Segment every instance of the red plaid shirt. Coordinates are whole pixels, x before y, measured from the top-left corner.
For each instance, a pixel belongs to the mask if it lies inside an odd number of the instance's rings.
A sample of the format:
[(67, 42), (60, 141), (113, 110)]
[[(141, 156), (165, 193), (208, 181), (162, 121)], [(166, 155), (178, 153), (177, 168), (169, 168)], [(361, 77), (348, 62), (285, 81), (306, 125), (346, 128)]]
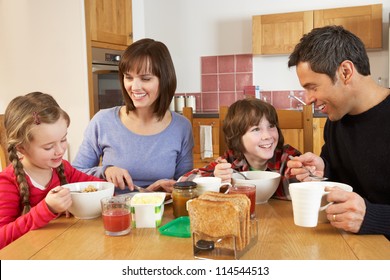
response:
[[(285, 178), (289, 179), (289, 177), (286, 173), (288, 157), (284, 156), (284, 161), (282, 161), (282, 155), (285, 154), (295, 156), (302, 155), (299, 151), (293, 147), (289, 145), (284, 145), (282, 149), (276, 149), (273, 157), (267, 162), (267, 166), (266, 170), (281, 173), (282, 175), (279, 185), (273, 196), (275, 198), (289, 200), (288, 184), (284, 185), (283, 182)], [(218, 158), (204, 167), (192, 170), (181, 177), (180, 181), (192, 180), (196, 177), (203, 176), (201, 177), (214, 176), (214, 171), (215, 167), (220, 159), (225, 159), (232, 164), (232, 169), (239, 171), (249, 171), (250, 167), (245, 158), (241, 160), (235, 158), (232, 150), (229, 150), (224, 153), (224, 155)], [(280, 170), (281, 166), (283, 166), (283, 170)]]

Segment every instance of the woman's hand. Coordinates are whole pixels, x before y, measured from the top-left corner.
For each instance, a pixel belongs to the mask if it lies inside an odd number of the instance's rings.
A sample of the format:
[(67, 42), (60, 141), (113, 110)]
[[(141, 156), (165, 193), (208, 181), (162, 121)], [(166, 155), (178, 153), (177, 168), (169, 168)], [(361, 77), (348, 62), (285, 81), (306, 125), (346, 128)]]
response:
[(72, 202), (72, 201), (69, 188), (63, 188), (59, 186), (49, 191), (45, 198), (45, 201), (48, 206), (49, 210), (54, 213), (57, 214), (64, 212), (71, 206)]
[(359, 231), (361, 226), (363, 222), (366, 211), (366, 206), (363, 198), (356, 193), (352, 192), (348, 192), (336, 187), (328, 187), (324, 190), (330, 192), (327, 196), (327, 200), (334, 203), (326, 209), (327, 217), (331, 224), (335, 227), (347, 231), (355, 233)]
[(226, 159), (219, 158), (216, 160), (218, 163), (215, 167), (214, 172), (214, 176), (217, 177), (221, 178), (222, 182), (225, 183), (229, 183), (231, 182), (233, 170), (232, 170), (230, 162), (229, 164)]
[(297, 180), (302, 181), (306, 181), (310, 180), (309, 176), (309, 172), (301, 167), (304, 166), (310, 169), (314, 174), (323, 178), (325, 165), (322, 158), (312, 153), (308, 152), (300, 156), (295, 157), (287, 162), (287, 166), (288, 168), (287, 172), (292, 175), (295, 175)]
[(109, 166), (105, 171), (105, 177), (107, 181), (112, 183), (116, 186), (120, 188), (121, 190), (125, 190), (126, 184), (132, 192), (134, 190), (133, 183), (132, 179), (129, 173), (126, 169), (124, 169), (114, 166)]
[(160, 191), (162, 190), (168, 193), (172, 193), (173, 189), (173, 185), (177, 182), (175, 180), (167, 179), (162, 179), (155, 182), (146, 188), (147, 190), (152, 191)]

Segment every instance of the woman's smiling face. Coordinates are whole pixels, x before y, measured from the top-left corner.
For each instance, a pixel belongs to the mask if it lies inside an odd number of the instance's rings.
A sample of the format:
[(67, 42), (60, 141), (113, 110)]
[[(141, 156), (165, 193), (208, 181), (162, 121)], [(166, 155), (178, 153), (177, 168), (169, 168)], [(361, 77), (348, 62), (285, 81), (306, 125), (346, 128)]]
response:
[(127, 92), (132, 100), (135, 107), (140, 108), (151, 107), (152, 105), (157, 99), (159, 95), (159, 81), (158, 77), (152, 74), (147, 72), (143, 73), (135, 73), (134, 71), (130, 71), (124, 75), (124, 85)]

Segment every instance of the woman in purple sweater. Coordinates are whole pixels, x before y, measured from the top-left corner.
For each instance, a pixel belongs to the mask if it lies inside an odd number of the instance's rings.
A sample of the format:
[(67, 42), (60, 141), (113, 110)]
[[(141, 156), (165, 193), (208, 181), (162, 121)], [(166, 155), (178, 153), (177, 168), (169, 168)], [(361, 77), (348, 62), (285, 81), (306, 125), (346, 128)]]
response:
[(125, 105), (99, 111), (91, 121), (86, 130), (83, 142), (73, 163), (75, 167), (87, 173), (107, 179), (125, 192), (134, 189), (134, 184), (151, 190), (163, 189), (170, 192), (173, 185), (179, 177), (193, 168), (193, 158), (192, 154), (193, 144), (192, 126), (186, 118), (169, 110), (169, 106), (176, 89), (176, 77), (173, 63), (167, 47), (163, 43), (149, 39), (142, 39), (130, 45), (125, 51), (119, 64), (120, 80)]

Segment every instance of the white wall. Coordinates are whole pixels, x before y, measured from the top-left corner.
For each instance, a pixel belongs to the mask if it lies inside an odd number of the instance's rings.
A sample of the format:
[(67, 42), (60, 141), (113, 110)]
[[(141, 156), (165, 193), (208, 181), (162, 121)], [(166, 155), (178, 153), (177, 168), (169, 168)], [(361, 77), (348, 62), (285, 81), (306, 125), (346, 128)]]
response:
[(71, 116), (71, 123), (68, 136), (71, 158), (73, 158), (82, 139), (82, 135), (89, 120), (88, 90), (87, 71), (85, 29), (84, 1), (78, 0), (0, 0), (0, 113), (4, 113), (6, 106), (14, 97), (34, 91), (41, 91), (53, 95), (62, 108)]
[[(255, 15), (321, 9), (374, 4), (383, 3), (383, 51), (369, 52), (372, 76), (376, 79), (380, 76), (386, 85), (388, 84), (389, 71), (388, 56), (388, 27), (390, 7), (390, 0), (329, 0), (325, 1), (317, 0), (276, 0), (272, 1), (266, 0), (164, 0), (133, 0), (133, 14), (142, 19), (133, 22), (134, 34), (134, 39), (149, 37), (163, 41), (169, 48), (173, 57), (178, 77), (178, 92), (200, 92), (201, 88), (200, 81), (200, 57), (211, 55), (236, 54), (251, 53), (251, 17)], [(259, 85), (265, 90), (274, 90), (301, 89), (293, 67), (290, 71), (287, 67), (288, 56), (255, 56), (254, 61), (254, 84)]]
[[(4, 113), (6, 107), (10, 100), (17, 96), (33, 91), (42, 91), (53, 95), (59, 103), (69, 114), (72, 121), (69, 131), (70, 159), (73, 159), (82, 140), (84, 131), (89, 121), (88, 89), (85, 32), (84, 0), (0, 0), (0, 113)], [(200, 92), (200, 56), (231, 54), (251, 53), (251, 15), (373, 4), (383, 2), (384, 41), (384, 50), (379, 52), (369, 52), (373, 77), (381, 76), (388, 85), (388, 23), (390, 8), (390, 0), (329, 0), (325, 1), (317, 0), (239, 0), (133, 0), (133, 17), (134, 39), (151, 37), (166, 43), (172, 54), (178, 77), (178, 92)], [(301, 89), (294, 71), (287, 70), (287, 56), (262, 57), (257, 55), (254, 60), (254, 84), (259, 84), (265, 90)]]

